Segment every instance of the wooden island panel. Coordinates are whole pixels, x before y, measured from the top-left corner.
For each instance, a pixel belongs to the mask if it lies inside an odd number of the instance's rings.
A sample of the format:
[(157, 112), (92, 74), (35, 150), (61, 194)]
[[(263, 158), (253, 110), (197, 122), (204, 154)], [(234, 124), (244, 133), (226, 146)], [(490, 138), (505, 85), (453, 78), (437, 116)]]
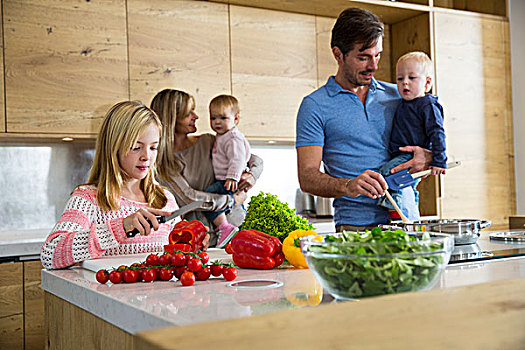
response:
[(6, 0), (4, 4), (4, 43), (7, 131), (15, 133), (64, 133), (91, 134), (96, 133), (103, 117), (111, 105), (117, 102), (128, 99), (126, 17), (124, 0), (91, 1), (79, 0), (71, 1), (49, 0)]
[[(284, 311), (230, 320), (179, 327), (171, 327), (138, 333), (134, 341), (135, 350), (154, 350), (178, 348), (183, 349), (207, 349), (212, 342), (214, 350), (258, 349), (399, 349), (522, 349), (525, 342), (525, 293), (525, 278), (519, 278), (450, 289), (407, 293), (362, 299), (357, 302), (340, 302), (316, 307)], [(229, 337), (217, 342), (217, 328)]]
[(149, 105), (155, 94), (165, 88), (184, 90), (195, 97), (197, 114), (201, 117), (197, 120), (198, 133), (210, 132), (208, 106), (209, 101), (215, 96), (222, 93), (231, 94), (228, 16), (228, 5), (198, 1), (170, 1), (156, 0), (148, 1), (128, 0), (129, 34), (130, 94), (132, 99), (140, 100)]

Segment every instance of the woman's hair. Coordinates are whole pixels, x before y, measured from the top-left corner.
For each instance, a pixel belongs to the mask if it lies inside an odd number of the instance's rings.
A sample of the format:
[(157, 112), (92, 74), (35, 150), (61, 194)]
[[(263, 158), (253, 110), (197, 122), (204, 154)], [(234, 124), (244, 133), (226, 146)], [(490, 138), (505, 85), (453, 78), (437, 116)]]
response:
[(151, 103), (151, 108), (159, 117), (163, 126), (163, 136), (160, 142), (159, 147), (157, 167), (157, 172), (160, 178), (166, 182), (170, 182), (171, 178), (179, 174), (180, 167), (178, 159), (174, 151), (176, 138), (176, 123), (178, 119), (186, 117), (195, 105), (194, 97), (183, 91), (172, 89), (165, 89), (155, 95)]
[[(116, 104), (108, 111), (101, 126), (97, 140), (95, 156), (87, 184), (97, 186), (97, 202), (104, 211), (120, 210), (120, 200), (122, 189), (126, 176), (119, 162), (119, 154), (126, 155), (152, 122), (159, 127), (159, 136), (162, 130), (162, 124), (155, 113), (138, 101), (125, 101)], [(148, 205), (154, 208), (163, 208), (167, 202), (167, 198), (162, 188), (154, 182), (154, 167), (152, 166), (141, 183), (141, 188), (144, 193)]]
[(231, 113), (235, 116), (240, 113), (239, 102), (234, 96), (230, 95), (218, 95), (211, 100), (209, 104), (209, 110), (210, 116), (213, 112), (218, 113), (223, 113), (226, 109), (230, 109)]
[(353, 50), (356, 44), (362, 44), (361, 50), (365, 50), (375, 45), (379, 39), (384, 36), (384, 25), (378, 16), (367, 10), (356, 8), (348, 8), (341, 12), (332, 30), (331, 44), (331, 48), (338, 47), (341, 51), (344, 57), (349, 51)]

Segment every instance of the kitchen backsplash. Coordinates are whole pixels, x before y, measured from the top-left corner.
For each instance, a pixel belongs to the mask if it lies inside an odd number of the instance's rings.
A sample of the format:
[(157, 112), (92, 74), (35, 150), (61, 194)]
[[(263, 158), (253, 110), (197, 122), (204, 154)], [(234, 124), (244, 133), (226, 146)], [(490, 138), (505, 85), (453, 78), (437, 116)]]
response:
[[(94, 154), (94, 146), (90, 144), (74, 143), (24, 144), (0, 144), (0, 163), (3, 169), (0, 173), (0, 234), (6, 234), (14, 230), (37, 229), (51, 229), (61, 214), (68, 198), (75, 186), (86, 181)], [(295, 192), (298, 186), (295, 146), (280, 146), (270, 145), (266, 146), (252, 145), (252, 152), (264, 159), (264, 172), (254, 188), (249, 192), (249, 196), (255, 195), (262, 191), (278, 195), (281, 200), (287, 202), (293, 209), (295, 197)]]

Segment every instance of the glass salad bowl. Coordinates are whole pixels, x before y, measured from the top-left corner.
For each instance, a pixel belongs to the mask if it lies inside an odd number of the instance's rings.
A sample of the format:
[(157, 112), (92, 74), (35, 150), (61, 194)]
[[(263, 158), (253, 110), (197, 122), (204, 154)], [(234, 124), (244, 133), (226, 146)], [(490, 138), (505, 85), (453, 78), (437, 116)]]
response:
[(389, 231), (382, 231), (380, 227), (362, 233), (356, 232), (346, 232), (313, 236), (305, 236), (300, 239), (301, 250), (305, 256), (308, 265), (316, 278), (327, 291), (337, 299), (355, 299), (373, 296), (430, 289), (436, 284), (449, 261), (454, 245), (453, 237), (444, 234), (424, 232), (413, 232), (407, 233), (401, 230)]

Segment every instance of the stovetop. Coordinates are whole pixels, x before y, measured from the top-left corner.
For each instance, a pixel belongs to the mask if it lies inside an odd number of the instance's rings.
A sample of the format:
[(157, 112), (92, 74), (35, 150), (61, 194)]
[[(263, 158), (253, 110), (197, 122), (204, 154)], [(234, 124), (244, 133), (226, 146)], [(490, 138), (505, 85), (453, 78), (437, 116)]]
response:
[[(521, 256), (525, 256), (525, 240), (499, 240), (491, 239), (489, 235), (497, 233), (500, 236), (507, 235), (511, 237), (524, 231), (512, 230), (508, 230), (506, 231), (481, 231), (481, 235), (475, 244), (461, 245), (457, 245), (455, 246), (450, 259), (449, 264), (474, 261), (495, 259)], [(510, 235), (506, 233), (513, 233)]]

